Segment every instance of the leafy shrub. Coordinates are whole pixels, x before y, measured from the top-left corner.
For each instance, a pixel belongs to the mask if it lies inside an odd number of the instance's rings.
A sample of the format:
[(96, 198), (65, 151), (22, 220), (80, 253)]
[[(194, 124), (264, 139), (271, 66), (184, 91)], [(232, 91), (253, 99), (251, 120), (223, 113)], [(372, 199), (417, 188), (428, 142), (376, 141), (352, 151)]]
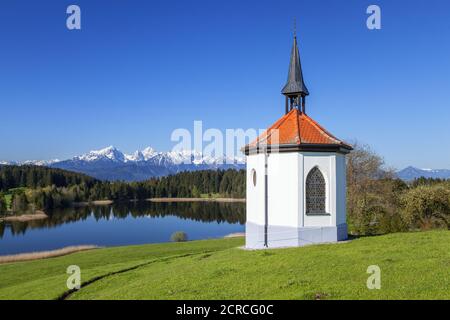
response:
[(396, 179), (393, 171), (384, 167), (384, 160), (367, 146), (359, 145), (356, 143), (352, 152), (347, 157), (347, 206), (349, 230), (351, 234), (364, 235), (370, 235), (402, 231), (404, 227), (402, 222), (398, 215), (399, 203), (399, 195), (408, 187), (403, 181)]
[(176, 231), (178, 232), (174, 232), (171, 236), (171, 241), (176, 242), (183, 242), (188, 240), (188, 237), (186, 233), (181, 231)]
[(418, 227), (422, 229), (442, 228), (443, 227), (450, 228), (450, 189), (443, 185), (422, 185), (409, 190), (402, 195), (401, 200), (402, 206), (401, 215), (404, 221), (412, 228)]

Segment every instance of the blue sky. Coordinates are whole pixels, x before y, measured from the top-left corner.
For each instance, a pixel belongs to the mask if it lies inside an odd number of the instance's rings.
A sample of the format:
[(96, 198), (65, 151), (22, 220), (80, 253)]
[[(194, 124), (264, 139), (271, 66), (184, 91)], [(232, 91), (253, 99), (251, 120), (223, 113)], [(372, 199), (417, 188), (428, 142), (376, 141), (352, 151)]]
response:
[[(175, 128), (192, 129), (194, 120), (203, 120), (203, 128), (266, 128), (283, 114), (284, 100), (280, 91), (286, 80), (289, 55), (292, 43), (292, 19), (296, 17), (304, 77), (310, 93), (307, 103), (307, 113), (339, 138), (367, 143), (383, 156), (389, 165), (399, 168), (409, 165), (437, 168), (450, 168), (450, 2), (443, 0), (421, 1), (372, 1), (356, 0), (334, 1), (216, 1), (129, 1), (73, 0), (37, 1), (4, 0), (0, 4), (0, 160), (67, 158), (112, 144), (127, 153), (150, 145), (160, 151), (172, 149), (170, 135)], [(69, 4), (78, 4), (82, 11), (82, 31), (69, 31), (66, 27), (66, 9)], [(366, 29), (366, 7), (377, 3), (382, 9), (382, 29), (373, 31)]]

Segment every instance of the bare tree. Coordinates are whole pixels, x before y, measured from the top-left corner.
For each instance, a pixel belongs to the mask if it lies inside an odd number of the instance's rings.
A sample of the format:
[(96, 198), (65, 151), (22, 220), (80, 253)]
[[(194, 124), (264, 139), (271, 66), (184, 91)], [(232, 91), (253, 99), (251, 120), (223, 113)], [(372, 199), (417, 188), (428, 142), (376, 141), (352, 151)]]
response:
[(347, 206), (350, 231), (357, 234), (373, 234), (383, 232), (397, 231), (400, 227), (400, 220), (395, 216), (398, 206), (398, 196), (396, 191), (406, 187), (403, 183), (395, 178), (395, 174), (393, 170), (385, 167), (384, 160), (368, 146), (356, 142), (353, 144), (354, 150), (347, 156)]

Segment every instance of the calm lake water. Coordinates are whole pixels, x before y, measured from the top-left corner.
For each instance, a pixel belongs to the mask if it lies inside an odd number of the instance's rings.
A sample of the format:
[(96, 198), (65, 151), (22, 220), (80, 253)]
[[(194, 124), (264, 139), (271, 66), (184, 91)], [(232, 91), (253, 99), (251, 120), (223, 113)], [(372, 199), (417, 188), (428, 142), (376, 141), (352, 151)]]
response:
[(111, 206), (103, 206), (72, 208), (47, 212), (50, 218), (43, 220), (38, 220), (27, 222), (0, 222), (0, 255), (56, 249), (72, 245), (84, 245), (113, 246), (164, 242), (168, 242), (172, 233), (178, 231), (184, 231), (188, 236), (189, 240), (223, 237), (227, 234), (244, 231), (245, 213), (245, 203), (184, 202), (174, 203), (131, 202), (122, 204), (115, 204)]

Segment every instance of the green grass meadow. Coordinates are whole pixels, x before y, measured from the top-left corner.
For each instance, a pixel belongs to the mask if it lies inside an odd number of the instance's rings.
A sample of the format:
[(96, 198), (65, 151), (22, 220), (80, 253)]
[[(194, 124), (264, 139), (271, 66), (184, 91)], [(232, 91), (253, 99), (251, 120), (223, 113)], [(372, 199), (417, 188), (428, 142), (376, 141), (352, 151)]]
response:
[[(70, 299), (288, 299), (450, 299), (450, 231), (430, 231), (428, 232), (400, 233), (381, 236), (360, 238), (345, 243), (316, 245), (297, 248), (250, 251), (239, 248), (245, 243), (243, 238), (208, 240), (178, 243), (156, 244), (98, 249), (50, 259), (0, 265), (0, 299), (58, 299), (67, 291), (66, 282), (67, 278), (66, 269), (69, 265), (77, 265), (81, 268), (82, 288), (66, 297)], [(368, 275), (367, 267), (375, 264), (381, 268), (381, 289), (369, 290), (366, 285)]]

